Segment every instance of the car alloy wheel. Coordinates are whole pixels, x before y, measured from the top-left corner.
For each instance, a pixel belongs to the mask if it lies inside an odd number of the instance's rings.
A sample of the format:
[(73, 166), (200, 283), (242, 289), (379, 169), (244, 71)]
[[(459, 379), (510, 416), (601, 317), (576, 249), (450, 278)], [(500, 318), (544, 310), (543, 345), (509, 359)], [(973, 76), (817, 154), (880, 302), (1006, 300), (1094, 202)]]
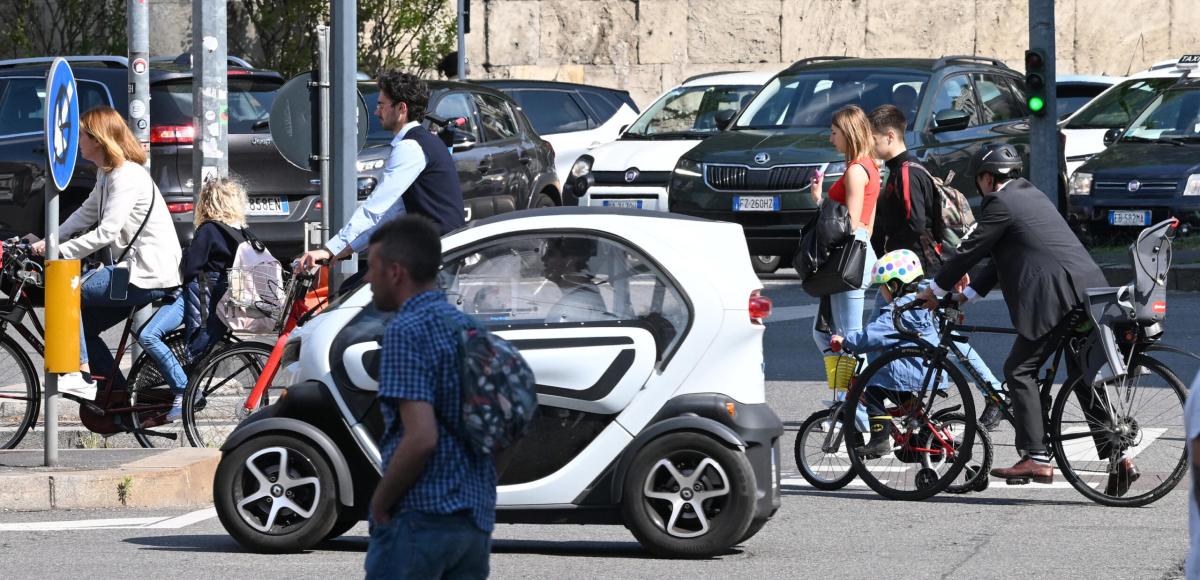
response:
[(322, 484), (316, 476), (315, 468), (307, 458), (284, 447), (270, 447), (261, 450), (247, 458), (244, 463), (242, 498), (236, 504), (239, 515), (251, 527), (264, 533), (286, 533), (289, 529), (302, 524), (316, 512)]
[(674, 537), (689, 538), (703, 535), (710, 530), (709, 519), (719, 514), (724, 505), (722, 498), (730, 493), (728, 476), (718, 463), (703, 454), (689, 453), (659, 460), (647, 475), (643, 489), (644, 497), (649, 501), (658, 517), (656, 521), (659, 527)]

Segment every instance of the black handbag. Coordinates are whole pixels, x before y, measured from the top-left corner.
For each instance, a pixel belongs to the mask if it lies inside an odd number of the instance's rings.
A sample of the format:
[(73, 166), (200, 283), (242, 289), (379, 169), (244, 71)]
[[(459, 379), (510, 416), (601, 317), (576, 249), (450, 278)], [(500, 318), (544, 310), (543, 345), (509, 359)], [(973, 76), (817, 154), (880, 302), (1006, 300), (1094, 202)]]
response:
[(852, 236), (851, 225), (848, 210), (845, 205), (826, 198), (820, 206), (817, 213), (802, 230), (801, 241), (797, 252), (793, 259), (793, 265), (802, 281), (815, 274), (824, 263), (828, 260), (833, 249), (846, 243)]
[(851, 237), (847, 242), (832, 250), (823, 264), (813, 273), (803, 280), (802, 287), (805, 292), (814, 297), (823, 297), (860, 288), (863, 282), (868, 242)]

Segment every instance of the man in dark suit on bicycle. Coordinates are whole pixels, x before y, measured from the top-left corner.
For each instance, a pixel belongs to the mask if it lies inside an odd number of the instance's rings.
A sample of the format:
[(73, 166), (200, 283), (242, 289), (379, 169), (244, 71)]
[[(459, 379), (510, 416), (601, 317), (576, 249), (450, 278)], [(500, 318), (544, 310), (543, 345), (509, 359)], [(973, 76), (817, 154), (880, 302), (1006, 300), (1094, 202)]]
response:
[[(1053, 470), (1045, 439), (1044, 411), (1037, 381), (1038, 372), (1055, 350), (1067, 314), (1084, 302), (1086, 289), (1108, 285), (1101, 271), (1045, 194), (1020, 176), (1023, 162), (1012, 145), (993, 145), (982, 148), (971, 160), (971, 170), (983, 199), (976, 229), (965, 239), (955, 255), (946, 262), (931, 286), (920, 295), (932, 308), (935, 297), (941, 297), (963, 279), (969, 283), (960, 300), (964, 302), (985, 294), (999, 283), (1018, 335), (1004, 367), (1015, 422), (1016, 446), (1024, 455), (1014, 467), (993, 469), (991, 475), (1012, 479), (1031, 479), (1040, 483), (1053, 482)], [(1129, 458), (1118, 464), (1119, 474), (1110, 474), (1110, 487), (1117, 481), (1127, 489), (1137, 472)], [(989, 256), (992, 260), (978, 272), (974, 280), (965, 277), (970, 269)], [(1070, 380), (1080, 373), (1068, 356)]]

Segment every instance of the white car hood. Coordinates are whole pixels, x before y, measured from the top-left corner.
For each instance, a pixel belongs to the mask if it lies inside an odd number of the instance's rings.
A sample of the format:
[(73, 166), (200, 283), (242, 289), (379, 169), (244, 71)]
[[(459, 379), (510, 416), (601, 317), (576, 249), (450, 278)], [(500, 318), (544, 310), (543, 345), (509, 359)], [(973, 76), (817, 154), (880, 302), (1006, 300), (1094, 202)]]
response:
[(618, 140), (594, 149), (590, 154), (594, 159), (592, 171), (624, 171), (635, 166), (641, 171), (670, 171), (674, 169), (679, 157), (697, 145), (701, 140), (691, 139), (687, 140)]

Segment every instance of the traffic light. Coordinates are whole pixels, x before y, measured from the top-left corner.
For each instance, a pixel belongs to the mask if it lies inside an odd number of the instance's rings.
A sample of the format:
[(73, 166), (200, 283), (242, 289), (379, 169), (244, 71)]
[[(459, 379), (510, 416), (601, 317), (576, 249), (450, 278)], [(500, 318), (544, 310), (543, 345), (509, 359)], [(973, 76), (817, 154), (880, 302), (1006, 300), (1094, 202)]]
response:
[(1044, 116), (1047, 100), (1046, 96), (1045, 59), (1042, 50), (1026, 50), (1025, 57), (1027, 107), (1031, 114), (1039, 116)]

